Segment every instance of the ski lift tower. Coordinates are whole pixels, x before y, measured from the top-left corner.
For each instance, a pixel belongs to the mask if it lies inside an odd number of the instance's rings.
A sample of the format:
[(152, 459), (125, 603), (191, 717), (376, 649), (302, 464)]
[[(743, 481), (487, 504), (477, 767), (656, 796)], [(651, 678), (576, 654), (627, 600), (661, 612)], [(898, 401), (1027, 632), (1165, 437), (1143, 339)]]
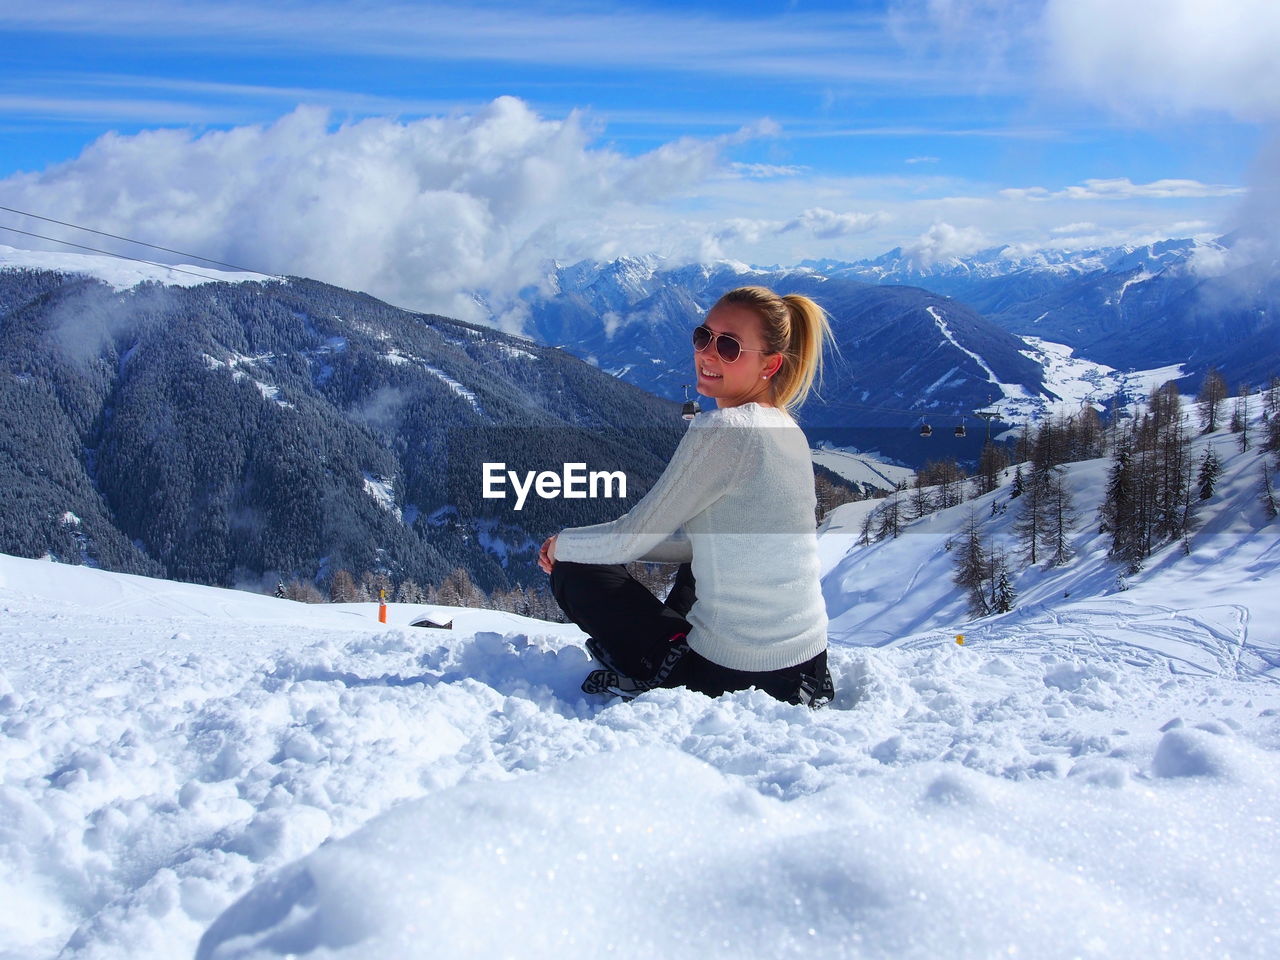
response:
[(999, 411), (994, 409), (984, 409), (973, 412), (975, 416), (985, 421), (986, 427), (986, 442), (990, 444), (991, 436), (991, 421), (999, 417)]

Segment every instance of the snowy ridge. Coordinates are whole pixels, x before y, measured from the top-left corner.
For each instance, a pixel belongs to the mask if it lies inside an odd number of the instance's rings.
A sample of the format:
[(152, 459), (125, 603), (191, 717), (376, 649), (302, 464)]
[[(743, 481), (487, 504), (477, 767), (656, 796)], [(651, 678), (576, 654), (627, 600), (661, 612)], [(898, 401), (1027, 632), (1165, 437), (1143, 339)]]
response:
[(812, 451), (813, 462), (822, 465), (845, 479), (857, 484), (881, 490), (891, 490), (900, 482), (910, 482), (915, 474), (912, 469), (884, 462), (870, 455), (829, 447), (821, 447)]
[[(1280, 862), (1273, 815), (1280, 778), (1280, 598), (1274, 589), (1280, 539), (1253, 502), (1258, 453), (1228, 453), (1229, 436), (1212, 436), (1226, 469), (1188, 554), (1165, 550), (1120, 593), (1085, 503), (1096, 502), (1101, 461), (1068, 468), (1083, 514), (1075, 560), (1056, 571), (1027, 570), (1014, 613), (966, 623), (944, 543), (966, 506), (915, 524), (898, 540), (852, 549), (861, 502), (837, 509), (819, 534), (838, 699), (817, 713), (750, 691), (712, 699), (682, 690), (653, 691), (630, 703), (602, 703), (577, 689), (590, 664), (578, 629), (497, 612), (393, 604), (385, 627), (372, 604), (308, 606), (257, 595), (0, 556), (0, 899), (0, 956), (161, 958), (514, 956), (540, 958), (643, 957), (829, 957), (1072, 956), (1269, 957), (1280, 951), (1280, 929), (1271, 921)], [(994, 534), (1013, 521), (1005, 489), (973, 503)], [(455, 623), (450, 631), (408, 627), (423, 612)]]
[(188, 287), (210, 282), (240, 283), (245, 282), (287, 282), (278, 277), (256, 273), (229, 271), (189, 264), (175, 264), (172, 268), (102, 255), (25, 250), (0, 245), (0, 269), (13, 268), (28, 268), (80, 274), (102, 280), (117, 290), (129, 289), (143, 282), (155, 282), (170, 286)]

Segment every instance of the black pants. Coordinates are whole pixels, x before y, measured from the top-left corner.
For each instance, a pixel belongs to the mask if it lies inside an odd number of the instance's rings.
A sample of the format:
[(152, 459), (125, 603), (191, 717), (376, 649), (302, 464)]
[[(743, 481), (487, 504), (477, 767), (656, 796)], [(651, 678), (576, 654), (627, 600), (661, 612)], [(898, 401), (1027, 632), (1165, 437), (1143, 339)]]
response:
[[(550, 578), (552, 591), (565, 615), (596, 640), (610, 668), (642, 681), (652, 678), (669, 651), (674, 638), (682, 638), (692, 627), (685, 618), (696, 598), (695, 583), (690, 564), (680, 564), (674, 585), (663, 603), (618, 564), (598, 565), (556, 560)], [(779, 670), (758, 672), (734, 670), (714, 663), (689, 649), (661, 685), (667, 687), (683, 686), (713, 696), (754, 686), (781, 700), (794, 703), (828, 700), (834, 695), (825, 650), (806, 662)]]

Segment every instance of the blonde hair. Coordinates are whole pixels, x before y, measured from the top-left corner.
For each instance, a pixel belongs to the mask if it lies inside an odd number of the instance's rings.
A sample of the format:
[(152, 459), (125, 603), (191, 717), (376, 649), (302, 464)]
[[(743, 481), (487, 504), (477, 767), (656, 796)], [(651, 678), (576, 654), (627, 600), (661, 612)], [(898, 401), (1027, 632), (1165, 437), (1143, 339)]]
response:
[(781, 296), (767, 288), (759, 286), (744, 286), (730, 291), (722, 296), (714, 306), (732, 305), (753, 310), (762, 321), (765, 345), (769, 352), (781, 354), (784, 361), (769, 381), (773, 402), (791, 414), (804, 403), (813, 386), (816, 375), (821, 383), (824, 339), (835, 343), (826, 311), (808, 297), (796, 294)]

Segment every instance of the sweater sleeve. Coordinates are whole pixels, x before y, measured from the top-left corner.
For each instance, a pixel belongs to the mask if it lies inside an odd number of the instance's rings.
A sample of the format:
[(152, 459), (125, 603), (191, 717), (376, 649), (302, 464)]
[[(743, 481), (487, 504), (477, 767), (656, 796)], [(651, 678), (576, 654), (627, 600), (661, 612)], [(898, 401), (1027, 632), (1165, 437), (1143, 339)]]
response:
[(606, 523), (564, 529), (556, 539), (555, 560), (596, 564), (623, 563), (642, 558), (655, 561), (677, 558), (679, 563), (692, 560), (692, 546), (684, 532), (676, 533), (680, 526), (722, 497), (738, 476), (746, 456), (750, 430), (727, 425), (724, 418), (713, 414), (703, 422), (695, 420), (682, 438), (670, 463), (646, 495), (621, 517)]
[(673, 535), (637, 559), (648, 562), (667, 563), (687, 563), (692, 561), (692, 543), (682, 529), (678, 529)]

